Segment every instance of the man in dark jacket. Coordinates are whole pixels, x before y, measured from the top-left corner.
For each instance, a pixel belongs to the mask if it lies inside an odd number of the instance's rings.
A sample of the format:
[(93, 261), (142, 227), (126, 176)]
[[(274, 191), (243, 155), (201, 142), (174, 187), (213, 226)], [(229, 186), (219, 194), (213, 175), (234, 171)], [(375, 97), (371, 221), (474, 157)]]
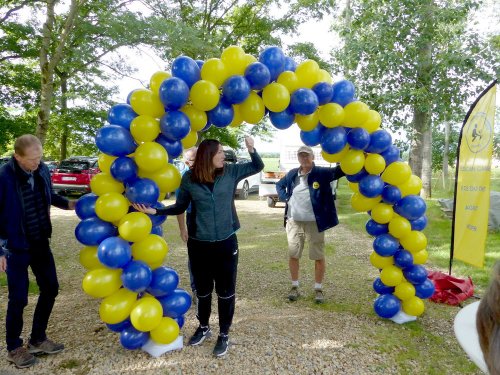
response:
[(316, 303), (324, 302), (322, 283), (325, 271), (324, 244), (324, 231), (337, 225), (338, 220), (331, 183), (345, 175), (339, 166), (331, 168), (314, 166), (314, 152), (309, 146), (301, 146), (297, 152), (300, 167), (291, 170), (276, 185), (279, 199), (286, 202), (285, 215), (285, 222), (289, 251), (289, 266), (292, 282), (292, 287), (288, 295), (289, 301), (295, 301), (299, 296), (299, 260), (302, 254), (306, 238), (309, 243), (309, 258), (315, 261), (315, 299)]
[[(48, 339), (46, 335), (47, 325), (59, 288), (53, 256), (49, 245), (52, 229), (50, 218), (50, 205), (66, 209), (74, 209), (75, 203), (53, 193), (49, 170), (41, 160), (43, 151), (39, 138), (28, 134), (15, 139), (14, 154), (10, 161), (0, 168), (0, 271), (6, 272), (9, 292), (6, 319), (6, 339), (8, 354), (7, 359), (19, 368), (32, 366), (36, 362), (35, 353), (55, 354), (63, 350), (64, 346)], [(20, 336), (23, 328), (23, 311), (28, 301), (28, 266), (33, 270), (40, 292), (34, 314), (31, 334), (27, 347), (23, 346), (23, 341)]]

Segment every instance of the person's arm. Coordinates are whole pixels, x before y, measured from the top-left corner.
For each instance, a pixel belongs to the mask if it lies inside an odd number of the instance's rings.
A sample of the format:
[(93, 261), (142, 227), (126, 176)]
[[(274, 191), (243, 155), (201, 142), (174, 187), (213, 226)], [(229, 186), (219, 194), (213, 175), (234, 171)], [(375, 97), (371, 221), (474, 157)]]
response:
[(7, 268), (7, 261), (5, 255), (0, 255), (0, 272), (5, 272)]
[(276, 184), (276, 189), (280, 201), (285, 202), (287, 201), (286, 186), (287, 185), (286, 181), (287, 175), (286, 175), (280, 179)]
[(342, 170), (339, 165), (336, 166), (332, 168), (329, 168), (330, 175), (329, 177), (330, 181), (332, 181), (337, 180), (346, 175)]
[(250, 162), (245, 163), (241, 164), (231, 165), (231, 172), (238, 182), (239, 181), (246, 177), (250, 176), (259, 172), (263, 170), (264, 164), (260, 156), (257, 152), (254, 147), (254, 140), (250, 137), (246, 137), (245, 141), (251, 160)]
[(187, 242), (188, 238), (188, 234), (185, 219), (185, 214), (183, 213), (176, 216), (177, 218), (180, 234), (180, 236), (183, 242)]

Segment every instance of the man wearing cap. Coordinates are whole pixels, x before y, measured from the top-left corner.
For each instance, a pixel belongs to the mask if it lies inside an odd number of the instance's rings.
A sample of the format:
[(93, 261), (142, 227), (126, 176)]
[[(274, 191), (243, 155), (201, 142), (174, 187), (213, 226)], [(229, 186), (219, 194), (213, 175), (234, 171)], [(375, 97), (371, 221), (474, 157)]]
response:
[(314, 161), (314, 152), (309, 146), (301, 146), (297, 152), (300, 167), (290, 170), (276, 185), (279, 199), (286, 202), (285, 213), (285, 222), (289, 251), (289, 266), (292, 284), (288, 297), (289, 301), (296, 301), (300, 295), (299, 290), (299, 261), (303, 251), (305, 240), (309, 242), (309, 258), (315, 261), (315, 302), (320, 303), (324, 302), (322, 283), (325, 271), (324, 242), (324, 232), (338, 224), (338, 220), (331, 183), (345, 175), (338, 165), (332, 168), (315, 166)]

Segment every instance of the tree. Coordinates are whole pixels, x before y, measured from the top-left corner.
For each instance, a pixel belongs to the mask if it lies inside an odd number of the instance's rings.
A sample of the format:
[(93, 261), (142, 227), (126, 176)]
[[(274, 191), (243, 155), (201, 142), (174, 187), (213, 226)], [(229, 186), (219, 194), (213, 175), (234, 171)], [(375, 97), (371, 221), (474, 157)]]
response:
[(350, 0), (351, 7), (344, 12), (335, 26), (345, 42), (334, 54), (335, 64), (359, 88), (358, 97), (382, 114), (384, 126), (392, 130), (405, 132), (411, 142), (410, 161), (413, 172), (423, 179), (423, 196), (431, 196), (432, 129), (446, 121), (460, 121), (465, 114), (468, 105), (494, 75), (490, 49), (478, 35), (467, 28), (467, 18), (471, 11), (477, 8), (479, 2), (464, 0), (456, 1), (446, 0), (440, 1), (426, 0), (414, 1), (406, 0), (372, 1), (364, 0), (356, 1)]

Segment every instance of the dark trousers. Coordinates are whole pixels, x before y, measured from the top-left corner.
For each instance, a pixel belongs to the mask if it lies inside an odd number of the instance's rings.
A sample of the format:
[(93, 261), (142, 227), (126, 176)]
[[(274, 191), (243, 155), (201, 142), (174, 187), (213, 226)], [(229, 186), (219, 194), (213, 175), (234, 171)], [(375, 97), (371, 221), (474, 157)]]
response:
[(40, 243), (34, 244), (29, 251), (21, 252), (10, 252), (7, 256), (7, 261), (8, 303), (6, 318), (6, 336), (7, 350), (11, 351), (23, 345), (23, 341), (20, 336), (23, 328), (23, 311), (28, 302), (28, 288), (29, 284), (28, 269), (30, 266), (35, 277), (40, 292), (34, 314), (30, 342), (37, 343), (46, 339), (46, 330), (48, 322), (59, 288), (54, 260), (53, 256), (47, 241), (41, 241)]
[[(190, 281), (190, 286), (193, 293), (194, 294), (196, 293), (196, 289), (193, 276), (190, 261), (188, 257), (188, 262), (187, 264), (189, 273)], [(190, 219), (191, 213), (191, 212), (186, 211), (186, 225), (189, 233), (190, 223), (191, 217)]]
[(215, 284), (215, 289), (218, 296), (219, 325), (221, 334), (228, 334), (233, 318), (235, 306), (235, 292), (237, 272), (238, 256), (238, 244), (236, 235), (234, 234), (226, 240), (213, 242), (188, 239), (188, 253), (195, 284), (197, 297), (198, 297), (197, 316), (201, 326), (208, 326), (211, 313), (212, 292)]

